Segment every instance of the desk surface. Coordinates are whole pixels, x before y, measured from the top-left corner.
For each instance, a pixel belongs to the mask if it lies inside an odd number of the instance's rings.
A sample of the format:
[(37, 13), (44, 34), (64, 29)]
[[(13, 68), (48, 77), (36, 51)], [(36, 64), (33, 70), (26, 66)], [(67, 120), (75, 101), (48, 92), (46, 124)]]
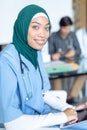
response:
[(44, 64), (45, 66), (45, 68), (47, 72), (50, 79), (59, 78), (71, 77), (74, 76), (87, 75), (87, 59), (85, 58), (77, 58), (79, 59), (69, 60), (61, 61), (57, 61), (49, 62)]
[[(59, 128), (39, 128), (37, 129), (33, 129), (36, 130), (62, 130)], [(0, 128), (0, 130), (7, 130), (4, 128)]]

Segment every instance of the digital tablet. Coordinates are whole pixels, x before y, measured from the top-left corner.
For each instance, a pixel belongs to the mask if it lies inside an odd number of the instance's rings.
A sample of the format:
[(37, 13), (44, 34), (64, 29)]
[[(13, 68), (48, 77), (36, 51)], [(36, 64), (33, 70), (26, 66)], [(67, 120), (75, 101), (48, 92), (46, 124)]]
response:
[(85, 110), (81, 110), (77, 111), (78, 115), (78, 121), (76, 123), (72, 124), (66, 123), (61, 126), (61, 128), (67, 128), (75, 125), (79, 125), (83, 123), (83, 122), (87, 122), (87, 109), (83, 109)]

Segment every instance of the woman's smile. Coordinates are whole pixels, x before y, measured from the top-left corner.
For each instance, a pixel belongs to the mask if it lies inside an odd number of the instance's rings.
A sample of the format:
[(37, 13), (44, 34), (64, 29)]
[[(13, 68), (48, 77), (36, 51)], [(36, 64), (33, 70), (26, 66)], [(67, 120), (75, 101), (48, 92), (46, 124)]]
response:
[(44, 45), (46, 40), (42, 39), (35, 39), (33, 40), (37, 43), (36, 44), (40, 45)]

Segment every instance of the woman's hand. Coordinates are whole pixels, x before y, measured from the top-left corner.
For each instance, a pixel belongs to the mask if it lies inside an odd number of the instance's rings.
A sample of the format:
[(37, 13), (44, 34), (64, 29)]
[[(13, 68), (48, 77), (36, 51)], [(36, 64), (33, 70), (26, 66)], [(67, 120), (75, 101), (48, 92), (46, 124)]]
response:
[(78, 120), (78, 116), (76, 111), (75, 110), (71, 108), (67, 108), (64, 112), (66, 114), (69, 124), (73, 124), (74, 123)]

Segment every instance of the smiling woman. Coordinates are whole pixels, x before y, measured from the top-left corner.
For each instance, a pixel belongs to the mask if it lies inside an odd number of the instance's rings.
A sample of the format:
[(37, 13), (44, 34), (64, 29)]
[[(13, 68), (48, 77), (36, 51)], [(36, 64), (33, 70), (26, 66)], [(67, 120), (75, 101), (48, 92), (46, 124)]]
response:
[(32, 20), (30, 24), (30, 26), (28, 32), (28, 44), (33, 48), (37, 50), (41, 50), (44, 45), (46, 42), (49, 36), (50, 24), (48, 21), (48, 19), (46, 15), (43, 15), (43, 13), (39, 13), (36, 15), (35, 16)]
[(44, 67), (41, 54), (41, 50), (42, 48), (49, 36), (50, 30), (50, 21), (47, 12), (41, 7), (37, 5), (29, 5), (27, 6), (21, 10), (15, 22), (13, 32), (13, 42), (10, 44), (4, 49), (2, 51), (0, 55), (0, 88), (0, 123), (5, 125), (6, 130), (30, 130), (42, 127), (48, 127), (52, 126), (53, 128), (56, 124), (56, 126), (59, 127), (61, 123), (72, 122), (76, 122), (78, 118), (76, 111), (72, 108), (74, 107), (70, 105), (65, 102), (66, 96), (66, 92), (62, 90), (62, 95), (61, 97), (58, 91), (54, 92), (54, 93), (50, 91), (50, 85), (47, 74)]

